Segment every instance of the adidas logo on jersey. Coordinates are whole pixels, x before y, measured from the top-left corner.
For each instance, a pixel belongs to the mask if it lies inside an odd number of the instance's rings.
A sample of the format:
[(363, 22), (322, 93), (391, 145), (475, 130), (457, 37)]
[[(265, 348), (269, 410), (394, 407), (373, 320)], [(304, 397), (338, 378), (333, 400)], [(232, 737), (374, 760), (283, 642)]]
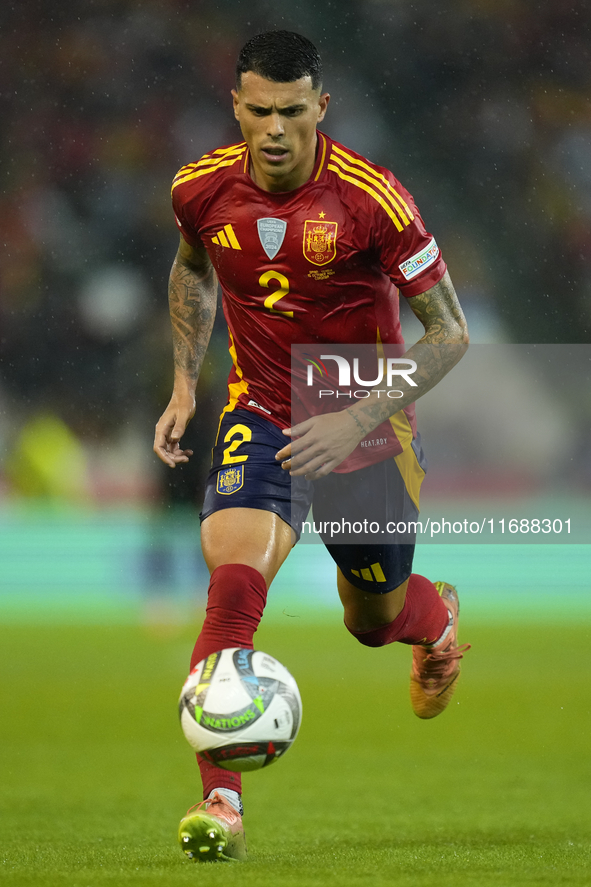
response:
[(233, 230), (231, 224), (227, 224), (212, 238), (212, 242), (223, 247), (241, 250), (241, 247)]

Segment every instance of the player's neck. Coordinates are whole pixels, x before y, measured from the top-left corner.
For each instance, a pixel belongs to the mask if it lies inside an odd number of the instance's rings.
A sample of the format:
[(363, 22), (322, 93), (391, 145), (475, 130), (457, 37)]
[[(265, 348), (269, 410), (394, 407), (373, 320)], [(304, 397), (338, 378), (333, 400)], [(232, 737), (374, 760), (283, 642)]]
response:
[(298, 165), (284, 175), (279, 174), (272, 176), (266, 174), (251, 154), (249, 172), (252, 179), (260, 189), (271, 192), (285, 192), (292, 191), (298, 188), (309, 180), (315, 168), (318, 143), (317, 135), (313, 146)]

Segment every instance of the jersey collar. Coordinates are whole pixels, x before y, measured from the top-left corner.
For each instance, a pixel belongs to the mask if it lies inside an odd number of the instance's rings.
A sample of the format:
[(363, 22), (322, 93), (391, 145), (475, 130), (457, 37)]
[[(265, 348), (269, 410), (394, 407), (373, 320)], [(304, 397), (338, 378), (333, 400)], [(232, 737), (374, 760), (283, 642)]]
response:
[[(306, 187), (311, 183), (318, 182), (326, 167), (328, 148), (328, 137), (317, 129), (317, 140), (315, 164), (313, 170), (309, 179), (292, 192), (264, 192), (270, 194), (278, 194), (282, 195), (292, 193)], [(250, 161), (250, 152), (247, 147), (244, 158), (242, 167), (242, 171), (250, 180), (254, 187), (259, 188), (252, 178), (249, 171)]]

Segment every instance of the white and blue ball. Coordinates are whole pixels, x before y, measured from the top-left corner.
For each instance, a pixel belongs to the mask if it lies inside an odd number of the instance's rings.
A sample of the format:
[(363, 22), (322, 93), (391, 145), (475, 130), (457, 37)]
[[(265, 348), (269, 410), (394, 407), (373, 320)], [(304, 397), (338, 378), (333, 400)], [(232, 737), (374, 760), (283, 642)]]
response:
[(301, 697), (295, 679), (281, 663), (264, 652), (231, 647), (210, 655), (193, 668), (182, 689), (179, 701), (179, 714), (184, 735), (193, 749), (212, 764), (233, 771), (246, 771), (259, 769), (272, 763), (284, 754), (294, 742), (300, 726), (302, 711)]

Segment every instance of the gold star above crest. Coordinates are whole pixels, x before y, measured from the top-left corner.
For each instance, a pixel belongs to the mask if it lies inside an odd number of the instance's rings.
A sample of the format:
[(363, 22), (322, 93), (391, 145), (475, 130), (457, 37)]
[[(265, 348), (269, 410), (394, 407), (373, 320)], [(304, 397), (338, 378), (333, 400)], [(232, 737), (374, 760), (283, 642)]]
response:
[(326, 213), (322, 211), (320, 212), (319, 213), (319, 218), (324, 220)]

